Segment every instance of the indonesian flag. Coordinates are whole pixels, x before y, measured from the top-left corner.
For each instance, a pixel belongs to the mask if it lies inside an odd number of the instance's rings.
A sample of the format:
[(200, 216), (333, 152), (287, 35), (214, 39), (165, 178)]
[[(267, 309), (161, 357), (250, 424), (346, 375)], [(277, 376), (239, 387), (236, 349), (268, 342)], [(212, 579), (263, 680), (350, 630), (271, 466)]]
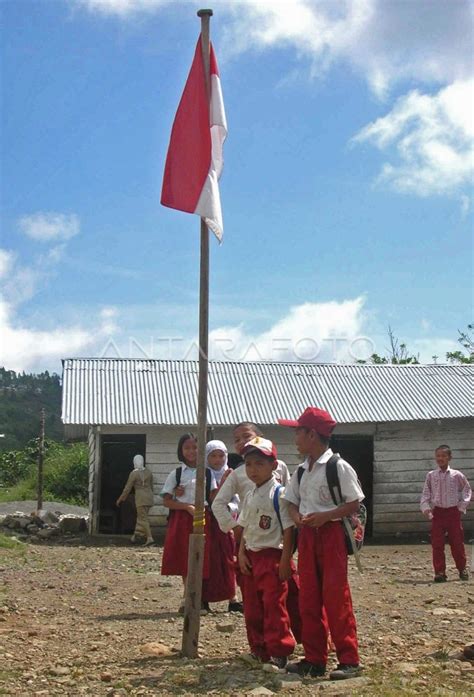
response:
[(227, 126), (218, 68), (212, 44), (210, 48), (210, 78), (211, 96), (209, 105), (207, 96), (201, 44), (201, 37), (199, 37), (191, 69), (176, 114), (172, 129), (165, 167), (162, 190), (161, 203), (165, 206), (200, 216), (221, 242), (223, 232), (222, 214), (218, 183), (223, 167), (223, 144), (227, 134)]

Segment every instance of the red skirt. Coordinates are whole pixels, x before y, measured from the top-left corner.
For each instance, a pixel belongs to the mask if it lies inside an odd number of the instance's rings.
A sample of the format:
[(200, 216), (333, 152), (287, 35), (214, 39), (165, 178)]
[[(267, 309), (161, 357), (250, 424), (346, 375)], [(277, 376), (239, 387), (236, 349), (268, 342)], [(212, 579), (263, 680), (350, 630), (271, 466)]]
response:
[[(170, 510), (163, 552), (161, 575), (174, 575), (186, 577), (188, 573), (188, 558), (189, 536), (193, 531), (193, 516), (184, 510)], [(204, 554), (203, 573), (203, 578), (209, 577), (209, 542), (210, 536), (208, 531), (209, 527), (209, 515), (206, 510), (206, 523), (205, 527), (206, 535)]]
[(207, 579), (203, 580), (202, 593), (202, 598), (203, 602), (218, 602), (232, 599), (235, 595), (236, 589), (236, 580), (234, 564), (235, 546), (232, 533), (223, 533), (220, 528), (216, 519), (211, 512), (208, 526), (208, 519), (206, 525), (209, 531), (210, 545), (209, 574)]

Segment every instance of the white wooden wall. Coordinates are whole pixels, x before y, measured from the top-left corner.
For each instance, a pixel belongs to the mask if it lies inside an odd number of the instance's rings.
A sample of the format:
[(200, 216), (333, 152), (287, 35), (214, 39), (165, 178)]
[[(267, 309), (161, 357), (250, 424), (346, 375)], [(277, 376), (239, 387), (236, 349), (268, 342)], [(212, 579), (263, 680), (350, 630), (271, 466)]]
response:
[[(100, 435), (113, 434), (146, 434), (146, 465), (152, 471), (154, 486), (154, 505), (150, 512), (150, 518), (152, 525), (164, 525), (168, 511), (161, 505), (160, 492), (168, 473), (178, 465), (176, 450), (178, 441), (181, 435), (188, 431), (196, 432), (195, 427), (149, 426), (103, 426), (96, 433), (96, 440)], [(294, 444), (294, 432), (290, 429), (275, 425), (265, 427), (263, 434), (277, 444), (279, 458), (286, 462), (291, 472), (303, 460), (298, 453)], [(337, 427), (336, 433), (340, 435), (372, 435), (376, 428), (370, 424), (361, 425), (342, 425)], [(221, 440), (225, 442), (230, 452), (234, 452), (232, 427), (215, 427), (213, 431), (213, 438)], [(93, 486), (97, 489), (100, 477), (97, 477)]]
[[(427, 472), (436, 467), (434, 459), (434, 449), (441, 444), (448, 444), (453, 451), (452, 468), (462, 470), (474, 487), (474, 419), (451, 419), (453, 420), (377, 424), (374, 440), (374, 484), (373, 535), (393, 535), (397, 533), (421, 533), (429, 530), (430, 525), (421, 514), (419, 504), (421, 493)], [(463, 522), (465, 530), (474, 530), (474, 502), (472, 502)]]
[[(454, 419), (442, 421), (411, 422), (379, 424), (341, 425), (334, 431), (339, 435), (374, 435), (374, 469), (373, 536), (385, 536), (400, 533), (421, 533), (429, 530), (429, 525), (422, 516), (419, 507), (419, 501), (426, 473), (435, 467), (434, 450), (439, 444), (446, 443), (453, 449), (452, 467), (463, 471), (474, 486), (474, 419)], [(167, 512), (161, 505), (160, 492), (167, 474), (178, 465), (176, 452), (178, 439), (185, 432), (194, 428), (178, 427), (132, 426), (102, 427), (95, 432), (95, 443), (90, 439), (91, 476), (94, 469), (91, 464), (97, 461), (97, 438), (102, 434), (124, 434), (129, 433), (146, 435), (146, 462), (154, 477), (154, 505), (150, 512), (152, 525), (164, 525)], [(294, 445), (293, 430), (277, 426), (266, 426), (264, 435), (277, 443), (279, 458), (288, 463), (291, 472), (301, 460)], [(224, 441), (229, 449), (233, 451), (232, 427), (215, 427), (213, 437)], [(464, 519), (464, 529), (474, 531), (474, 501)], [(93, 492), (97, 495), (98, 478), (90, 477), (90, 498), (93, 514), (95, 506)]]
[(98, 499), (100, 492), (100, 479), (98, 476), (100, 461), (100, 441), (97, 436), (97, 427), (90, 427), (88, 434), (89, 458), (89, 474), (88, 483), (89, 505), (89, 520), (88, 525), (89, 533), (94, 533), (97, 531), (98, 511)]

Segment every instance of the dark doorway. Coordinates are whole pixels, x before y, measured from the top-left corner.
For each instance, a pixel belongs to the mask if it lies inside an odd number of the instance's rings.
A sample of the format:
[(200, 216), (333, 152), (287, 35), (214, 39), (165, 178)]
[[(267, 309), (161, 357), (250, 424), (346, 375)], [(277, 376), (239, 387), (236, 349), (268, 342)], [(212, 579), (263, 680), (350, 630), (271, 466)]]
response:
[(115, 503), (122, 491), (133, 467), (133, 457), (137, 454), (146, 455), (146, 435), (102, 435), (101, 440), (101, 477), (99, 511), (99, 532), (111, 534), (131, 534), (134, 530), (136, 518), (136, 511), (133, 493), (118, 508)]
[(366, 529), (366, 534), (369, 538), (372, 534), (373, 508), (373, 462), (374, 458), (373, 437), (369, 436), (342, 436), (333, 436), (331, 439), (331, 447), (334, 452), (338, 452), (342, 458), (351, 464), (357, 472), (365, 497), (364, 504), (367, 509), (368, 517)]

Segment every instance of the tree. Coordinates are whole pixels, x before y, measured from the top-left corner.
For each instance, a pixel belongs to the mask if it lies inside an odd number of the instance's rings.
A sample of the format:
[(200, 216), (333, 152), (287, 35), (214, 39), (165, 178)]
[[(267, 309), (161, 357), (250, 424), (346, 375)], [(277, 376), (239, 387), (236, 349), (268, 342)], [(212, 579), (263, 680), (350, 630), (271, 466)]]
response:
[(371, 355), (370, 359), (368, 361), (362, 360), (357, 361), (358, 363), (387, 364), (419, 364), (419, 354), (415, 355), (411, 355), (405, 343), (404, 342), (400, 343), (399, 339), (395, 336), (391, 327), (389, 325), (388, 332), (390, 346), (387, 350), (387, 356), (381, 356), (375, 353)]
[(451, 363), (474, 364), (474, 338), (471, 333), (474, 329), (474, 323), (467, 324), (467, 331), (458, 330), (458, 341), (464, 349), (446, 353), (446, 359)]

